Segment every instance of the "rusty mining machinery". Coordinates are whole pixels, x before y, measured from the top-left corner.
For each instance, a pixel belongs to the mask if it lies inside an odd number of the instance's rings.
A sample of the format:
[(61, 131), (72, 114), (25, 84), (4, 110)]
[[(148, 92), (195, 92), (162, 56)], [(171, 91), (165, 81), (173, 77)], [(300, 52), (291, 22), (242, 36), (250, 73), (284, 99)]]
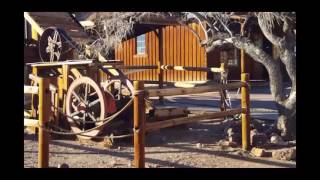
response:
[[(80, 44), (72, 40), (63, 29), (55, 27), (48, 27), (43, 32), (38, 43), (40, 59), (44, 62), (32, 63), (28, 64), (35, 67), (44, 67), (42, 73), (51, 75), (48, 76), (63, 76), (58, 67), (64, 64), (73, 64), (67, 78), (69, 82), (68, 88), (63, 98), (64, 106), (56, 107), (62, 115), (65, 119), (74, 135), (77, 135), (78, 138), (91, 139), (106, 133), (106, 124), (115, 119), (120, 119), (126, 121), (127, 127), (133, 127), (128, 125), (132, 124), (132, 110), (133, 86), (131, 82), (123, 72), (115, 67), (113, 61), (100, 61), (97, 59), (91, 59), (87, 54)], [(76, 50), (79, 60), (67, 60), (65, 55), (71, 50)], [(97, 70), (103, 73), (106, 79), (100, 82), (100, 73), (96, 74)], [(37, 103), (34, 97), (33, 106), (36, 110)], [(63, 129), (60, 127), (54, 127), (54, 129)], [(55, 104), (54, 99), (51, 104)], [(107, 133), (111, 134), (110, 129)]]
[[(44, 62), (32, 63), (28, 65), (39, 68), (35, 72), (39, 74), (43, 73), (49, 76), (68, 76), (61, 78), (68, 82), (65, 87), (59, 87), (63, 93), (60, 105), (53, 107), (54, 111), (58, 108), (59, 112), (54, 119), (63, 120), (68, 127), (61, 127), (59, 122), (58, 126), (52, 126), (56, 133), (61, 130), (61, 134), (66, 134), (75, 135), (81, 139), (90, 139), (98, 137), (102, 137), (113, 132), (111, 121), (115, 122), (119, 122), (130, 130), (133, 122), (132, 104), (134, 92), (132, 83), (123, 71), (113, 65), (118, 63), (113, 60), (102, 60), (98, 58), (92, 59), (88, 53), (86, 48), (71, 37), (62, 28), (54, 27), (47, 27), (41, 34), (38, 45), (40, 58)], [(66, 56), (72, 50), (76, 52), (78, 59), (74, 60), (66, 60), (70, 57)], [(62, 72), (62, 65), (70, 65), (67, 73)], [(32, 105), (35, 110), (37, 107), (37, 98), (33, 98)], [(223, 98), (226, 104), (230, 109), (231, 105), (227, 98)], [(100, 77), (102, 73), (107, 78), (102, 81)], [(58, 100), (52, 99), (52, 104), (56, 105)], [(34, 81), (31, 81), (32, 85), (35, 85)], [(223, 91), (224, 97), (227, 95)], [(36, 109), (34, 115), (37, 116)], [(65, 130), (69, 130), (68, 134)], [(102, 72), (100, 74), (95, 72)]]

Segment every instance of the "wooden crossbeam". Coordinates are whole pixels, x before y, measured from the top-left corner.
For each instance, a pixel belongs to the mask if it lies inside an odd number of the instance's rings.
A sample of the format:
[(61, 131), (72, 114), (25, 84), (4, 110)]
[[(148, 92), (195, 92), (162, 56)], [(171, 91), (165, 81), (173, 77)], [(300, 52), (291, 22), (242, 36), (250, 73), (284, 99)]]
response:
[(39, 88), (36, 86), (30, 86), (24, 85), (24, 94), (38, 94)]
[(182, 66), (166, 65), (162, 65), (160, 68), (164, 70), (169, 70), (186, 71), (199, 71), (212, 72), (219, 73), (223, 71), (223, 69), (222, 68), (210, 67), (192, 67)]
[(58, 62), (45, 62), (29, 63), (25, 64), (28, 65), (32, 67), (58, 67), (64, 65), (89, 65), (95, 63), (97, 63), (103, 65), (122, 65), (122, 62), (119, 60), (110, 60), (102, 61), (96, 62), (98, 61), (87, 59), (89, 60), (70, 60)]
[(42, 29), (37, 22), (32, 18), (28, 12), (24, 12), (24, 17), (30, 24), (34, 30), (36, 30), (37, 33), (41, 36), (44, 30), (43, 31), (43, 27)]
[(163, 128), (165, 128), (179, 125), (184, 124), (196, 122), (203, 120), (207, 120), (210, 119), (213, 121), (218, 118), (225, 117), (229, 115), (233, 115), (242, 113), (244, 111), (240, 108), (236, 109), (233, 109), (221, 112), (208, 113), (206, 114), (193, 116), (191, 117), (185, 117), (167, 120), (158, 122), (146, 123), (146, 131), (150, 132), (151, 131)]
[(24, 122), (24, 126), (29, 127), (38, 127), (39, 125), (39, 121), (36, 119), (26, 119), (25, 117)]
[(246, 85), (246, 83), (242, 82), (233, 82), (235, 83), (222, 84), (208, 85), (204, 86), (200, 86), (196, 88), (174, 88), (156, 89), (152, 89), (146, 90), (149, 97), (166, 96), (182, 95), (193, 94), (209, 92), (212, 92), (227, 89), (236, 89), (242, 87)]

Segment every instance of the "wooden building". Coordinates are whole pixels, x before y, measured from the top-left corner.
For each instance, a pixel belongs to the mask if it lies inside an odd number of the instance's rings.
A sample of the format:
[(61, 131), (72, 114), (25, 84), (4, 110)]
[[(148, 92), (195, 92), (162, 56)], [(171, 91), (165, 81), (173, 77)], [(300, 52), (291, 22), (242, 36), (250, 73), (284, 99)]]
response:
[[(160, 51), (162, 47), (163, 60), (162, 65), (169, 65), (195, 67), (219, 67), (222, 59), (228, 59), (229, 76), (228, 79), (235, 80), (240, 80), (240, 51), (234, 48), (230, 49), (216, 49), (212, 52), (207, 54), (204, 48), (199, 43), (196, 37), (189, 28), (182, 26), (169, 25), (154, 30), (141, 35), (130, 38), (122, 42), (115, 50), (115, 58), (124, 61), (124, 65), (130, 66), (137, 65), (159, 65)], [(166, 70), (163, 77), (165, 82), (188, 81), (204, 81), (213, 79), (214, 77), (213, 73), (194, 71), (182, 71)], [(268, 76), (267, 72), (263, 65), (253, 60), (249, 56), (245, 56), (246, 60), (246, 68), (251, 77), (252, 80), (267, 80)], [(159, 77), (156, 70), (145, 70), (147, 71), (134, 73), (128, 76), (132, 80), (158, 81)], [(262, 35), (257, 33), (257, 38), (260, 38), (259, 44), (272, 55), (272, 46)], [(198, 24), (192, 23), (188, 25), (195, 30), (200, 36), (200, 38), (204, 38), (204, 33)], [(159, 39), (162, 38), (162, 46), (160, 48)]]

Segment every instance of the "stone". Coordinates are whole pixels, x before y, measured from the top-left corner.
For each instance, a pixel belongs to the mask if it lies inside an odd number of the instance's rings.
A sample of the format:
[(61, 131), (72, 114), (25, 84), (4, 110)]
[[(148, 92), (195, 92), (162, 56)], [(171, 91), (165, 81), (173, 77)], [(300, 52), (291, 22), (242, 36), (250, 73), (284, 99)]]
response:
[(260, 148), (254, 148), (256, 147), (252, 148), (251, 152), (254, 156), (259, 157), (265, 157), (267, 154), (265, 150)]
[(64, 163), (60, 164), (59, 163), (58, 168), (69, 168), (68, 164)]
[(230, 142), (225, 140), (220, 140), (218, 143), (219, 146), (228, 147), (234, 147), (238, 146), (238, 144), (234, 142)]
[(260, 133), (255, 129), (253, 130), (251, 130), (250, 133), (250, 142), (251, 146), (261, 146), (267, 143), (268, 139), (267, 135), (264, 133)]
[(270, 143), (271, 143), (275, 145), (283, 146), (287, 146), (288, 144), (288, 142), (286, 142), (280, 137), (282, 136), (277, 135), (279, 134), (273, 133), (271, 134)]
[(288, 148), (284, 149), (276, 150), (272, 151), (272, 158), (280, 160), (287, 160), (287, 161), (291, 160), (295, 160), (296, 158), (296, 149), (294, 148)]

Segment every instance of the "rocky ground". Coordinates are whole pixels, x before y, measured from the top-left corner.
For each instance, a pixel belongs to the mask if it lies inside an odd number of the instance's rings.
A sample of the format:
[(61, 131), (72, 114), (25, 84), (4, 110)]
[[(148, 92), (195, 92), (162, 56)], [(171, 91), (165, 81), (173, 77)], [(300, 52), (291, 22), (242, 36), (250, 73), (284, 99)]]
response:
[[(255, 148), (248, 152), (242, 151), (239, 142), (241, 141), (240, 134), (240, 125), (239, 121), (231, 120), (222, 120), (219, 122), (211, 122), (205, 121), (160, 130), (146, 135), (146, 167), (153, 168), (270, 168), (296, 168), (295, 155), (295, 142), (285, 142), (276, 134), (274, 117), (277, 115), (270, 96), (271, 93), (258, 90), (255, 93), (254, 89), (251, 97), (253, 117), (251, 125), (250, 139), (251, 143)], [(59, 167), (65, 163), (72, 168), (92, 167), (93, 168), (127, 168), (132, 167), (133, 153), (133, 147), (132, 138), (129, 138), (115, 141), (111, 147), (103, 143), (85, 143), (70, 139), (52, 139), (50, 142), (50, 167)], [(214, 94), (206, 93), (199, 95), (182, 96), (167, 98), (166, 105), (179, 106), (186, 106), (193, 113), (199, 113), (218, 110), (216, 108), (212, 108), (211, 105), (216, 106), (218, 102), (218, 97), (212, 98)], [(37, 136), (32, 134), (25, 132), (24, 145), (24, 167), (29, 168), (37, 167)], [(239, 102), (239, 96), (236, 92), (232, 92), (235, 107)]]
[[(279, 168), (296, 167), (295, 161), (277, 160), (271, 157), (257, 157), (252, 153), (242, 151), (239, 146), (234, 146), (229, 144), (225, 144), (220, 140), (225, 138), (225, 128), (231, 122), (221, 122), (217, 123), (207, 122), (203, 122), (172, 128), (164, 129), (159, 132), (149, 133), (146, 138), (146, 167), (155, 168), (210, 168), (248, 168), (266, 168), (270, 167)], [(70, 167), (75, 168), (87, 167), (104, 168), (114, 167), (115, 168), (125, 168), (132, 167), (133, 153), (132, 140), (130, 138), (119, 141), (116, 141), (112, 147), (104, 147), (103, 143), (97, 144), (82, 144), (78, 141), (70, 140), (51, 140), (50, 145), (50, 167), (56, 167), (64, 163)], [(24, 162), (25, 167), (37, 167), (37, 136), (25, 133)], [(269, 148), (269, 152), (275, 149)]]

